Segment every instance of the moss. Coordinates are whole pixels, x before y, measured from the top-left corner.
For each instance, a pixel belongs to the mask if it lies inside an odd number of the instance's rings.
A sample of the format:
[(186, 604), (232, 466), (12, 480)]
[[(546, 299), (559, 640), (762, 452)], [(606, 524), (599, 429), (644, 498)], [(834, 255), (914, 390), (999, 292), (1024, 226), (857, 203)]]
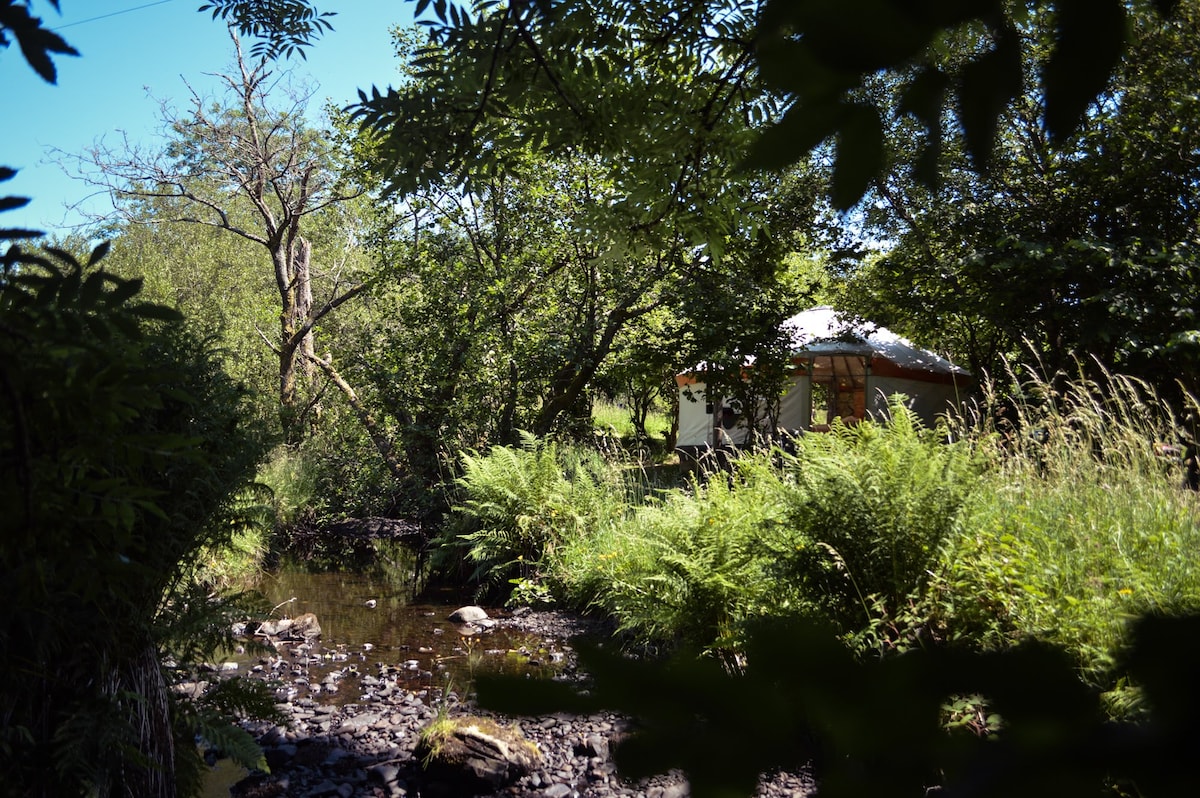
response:
[(536, 744), (526, 739), (517, 727), (500, 724), (491, 719), (474, 716), (452, 717), (438, 717), (420, 731), (418, 750), (426, 768), (431, 761), (440, 759), (449, 764), (461, 764), (466, 748), (447, 744), (456, 738), (484, 737), (493, 739), (508, 747), (515, 754), (524, 753), (528, 759), (540, 759), (540, 752)]

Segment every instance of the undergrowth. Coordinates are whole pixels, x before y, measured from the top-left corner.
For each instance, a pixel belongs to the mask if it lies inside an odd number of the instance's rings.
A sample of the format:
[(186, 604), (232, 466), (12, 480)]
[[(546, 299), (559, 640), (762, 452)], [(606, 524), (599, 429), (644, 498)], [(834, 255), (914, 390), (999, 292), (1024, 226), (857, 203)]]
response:
[(1200, 528), (1196, 493), (1181, 488), (1180, 425), (1171, 408), (1140, 383), (1117, 376), (1014, 380), (1005, 392), (987, 384), (975, 408), (933, 430), (925, 429), (897, 397), (886, 423), (871, 421), (797, 439), (792, 455), (776, 451), (740, 455), (731, 468), (677, 489), (640, 493), (623, 488), (619, 468), (567, 466), (567, 451), (546, 440), (466, 457), (459, 516), (466, 524), (453, 540), (483, 572), (523, 581), (520, 595), (613, 616), (629, 642), (643, 649), (685, 647), (708, 651), (735, 668), (742, 661), (746, 630), (763, 618), (807, 618), (833, 624), (861, 657), (876, 658), (915, 647), (954, 646), (989, 652), (1034, 639), (1062, 646), (1092, 689), (1111, 692), (1110, 706), (1116, 715), (1136, 711), (1138, 697), (1117, 662), (1129, 619), (1148, 612), (1170, 614), (1200, 607), (1200, 573), (1195, 564)]

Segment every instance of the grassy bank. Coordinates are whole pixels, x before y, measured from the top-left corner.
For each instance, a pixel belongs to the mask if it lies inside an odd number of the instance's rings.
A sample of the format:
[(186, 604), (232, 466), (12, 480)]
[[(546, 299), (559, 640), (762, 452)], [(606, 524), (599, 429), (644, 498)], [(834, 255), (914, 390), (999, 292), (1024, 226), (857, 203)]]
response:
[(443, 543), (465, 548), (481, 579), (515, 583), (519, 602), (532, 599), (611, 614), (634, 646), (700, 648), (731, 664), (741, 661), (747, 631), (763, 618), (815, 618), (832, 625), (860, 657), (873, 658), (916, 646), (957, 646), (972, 650), (999, 650), (1030, 639), (1052, 642), (1068, 651), (1083, 678), (1099, 691), (1119, 688), (1125, 676), (1115, 664), (1127, 621), (1138, 614), (1200, 608), (1200, 573), (1194, 561), (1200, 536), (1195, 493), (1182, 489), (1179, 457), (1163, 455), (1163, 443), (1178, 440), (1179, 426), (1168, 408), (1135, 383), (1115, 377), (1102, 386), (1086, 382), (1027, 382), (1017, 401), (984, 401), (976, 411), (938, 430), (926, 430), (898, 403), (889, 424), (866, 423), (798, 439), (793, 455), (773, 452), (742, 456), (731, 472), (664, 491), (638, 490), (630, 469), (606, 468), (595, 457), (548, 441), (466, 457), (458, 525)]

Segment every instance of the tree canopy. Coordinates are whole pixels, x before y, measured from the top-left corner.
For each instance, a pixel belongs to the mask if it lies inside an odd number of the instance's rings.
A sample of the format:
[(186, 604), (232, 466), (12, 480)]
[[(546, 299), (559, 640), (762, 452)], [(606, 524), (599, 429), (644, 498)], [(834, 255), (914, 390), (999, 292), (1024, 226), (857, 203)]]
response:
[[(894, 241), (893, 247), (872, 257), (850, 283), (849, 303), (883, 322), (963, 354), (976, 371), (1001, 372), (1000, 358), (1036, 355), (1048, 369), (1073, 371), (1075, 357), (1166, 387), (1192, 373), (1196, 361), (1197, 245), (1200, 228), (1200, 139), (1197, 132), (1196, 42), (1200, 36), (1200, 6), (1185, 1), (1166, 22), (1147, 12), (1134, 17), (1129, 54), (1078, 130), (1054, 144), (1039, 114), (1037, 93), (1023, 93), (1004, 111), (990, 170), (980, 175), (969, 168), (962, 150), (944, 155), (945, 179), (932, 193), (896, 158), (871, 193), (883, 223), (869, 233)], [(1045, 51), (1053, 17), (1032, 15), (1020, 39), (1025, 68), (1032, 69)], [(889, 132), (889, 149), (911, 148), (912, 131), (896, 125)]]

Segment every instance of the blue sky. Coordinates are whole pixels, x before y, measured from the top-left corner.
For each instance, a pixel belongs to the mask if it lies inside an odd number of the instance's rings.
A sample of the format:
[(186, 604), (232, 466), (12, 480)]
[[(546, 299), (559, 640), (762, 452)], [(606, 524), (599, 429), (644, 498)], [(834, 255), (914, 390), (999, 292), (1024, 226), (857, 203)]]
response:
[[(203, 0), (61, 0), (61, 17), (47, 0), (34, 0), (33, 11), (81, 53), (81, 57), (57, 57), (58, 85), (45, 84), (28, 66), (16, 46), (0, 50), (0, 81), (4, 122), (0, 123), (0, 164), (20, 170), (16, 177), (0, 186), (0, 194), (31, 197), (29, 206), (0, 214), (0, 227), (23, 227), (63, 233), (83, 219), (64, 206), (84, 200), (94, 189), (65, 175), (50, 150), (79, 154), (101, 139), (114, 146), (125, 136), (143, 146), (158, 142), (160, 100), (185, 109), (188, 96), (185, 79), (203, 94), (215, 84), (205, 73), (223, 72), (232, 62), (232, 46), (222, 25), (196, 10)], [(356, 98), (357, 89), (395, 84), (399, 65), (391, 41), (390, 29), (411, 22), (413, 3), (402, 0), (315, 0), (318, 9), (338, 12), (333, 27), (309, 50), (307, 60), (292, 58), (286, 66), (316, 89), (310, 111), (319, 112), (325, 97), (343, 105)], [(86, 206), (98, 213), (112, 208), (105, 196), (90, 198)]]

